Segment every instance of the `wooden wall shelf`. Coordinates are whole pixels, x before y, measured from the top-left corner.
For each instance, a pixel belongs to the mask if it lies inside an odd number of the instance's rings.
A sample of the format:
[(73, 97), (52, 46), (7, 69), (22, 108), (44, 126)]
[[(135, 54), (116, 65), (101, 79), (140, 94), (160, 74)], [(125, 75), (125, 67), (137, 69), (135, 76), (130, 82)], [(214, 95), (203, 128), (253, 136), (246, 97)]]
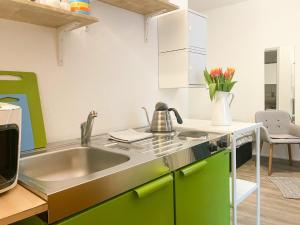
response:
[(157, 16), (161, 14), (173, 11), (178, 9), (179, 7), (178, 6), (168, 2), (168, 0), (97, 0), (114, 6), (121, 8), (134, 12), (141, 14), (145, 16), (144, 30), (144, 34), (145, 40), (146, 42), (148, 40), (149, 30), (149, 21), (152, 17)]
[(97, 18), (91, 16), (74, 14), (74, 13), (61, 9), (37, 3), (26, 0), (0, 0), (0, 18), (15, 21), (27, 23), (49, 27), (54, 28), (59, 28), (76, 22), (77, 25), (72, 28), (74, 29), (92, 24), (98, 22)]
[(29, 0), (0, 0), (0, 19), (4, 19), (38, 25), (48, 27), (55, 28), (57, 31), (57, 50), (58, 64), (63, 66), (63, 46), (65, 34), (70, 31), (78, 28), (90, 25), (99, 21), (96, 17), (84, 15), (80, 15), (58, 8), (33, 2)]
[(99, 0), (99, 1), (118, 7), (131, 11), (141, 14), (146, 16), (155, 14), (156, 15), (172, 11), (178, 9), (178, 6), (172, 4), (165, 0)]
[[(0, 0), (0, 19), (4, 19), (49, 27), (57, 29), (57, 48), (58, 64), (63, 66), (63, 45), (65, 33), (78, 28), (90, 25), (94, 23), (98, 22), (98, 18), (90, 16), (77, 14), (61, 9), (37, 3), (27, 0)], [(176, 10), (179, 7), (170, 3), (166, 0), (97, 0), (117, 7), (118, 7), (141, 14), (145, 16), (145, 39), (147, 42), (149, 29), (149, 21), (151, 17)]]

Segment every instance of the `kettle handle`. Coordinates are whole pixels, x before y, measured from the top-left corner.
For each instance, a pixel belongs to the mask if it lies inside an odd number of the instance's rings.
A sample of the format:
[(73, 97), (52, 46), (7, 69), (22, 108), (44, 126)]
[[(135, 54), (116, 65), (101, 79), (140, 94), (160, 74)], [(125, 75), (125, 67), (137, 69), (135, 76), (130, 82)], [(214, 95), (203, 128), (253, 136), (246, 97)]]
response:
[(169, 108), (168, 111), (173, 111), (176, 117), (178, 125), (179, 124), (183, 124), (183, 121), (177, 110), (174, 108)]
[(144, 107), (141, 108), (145, 111), (145, 112), (147, 120), (149, 126), (151, 127), (151, 125), (148, 113), (147, 109)]

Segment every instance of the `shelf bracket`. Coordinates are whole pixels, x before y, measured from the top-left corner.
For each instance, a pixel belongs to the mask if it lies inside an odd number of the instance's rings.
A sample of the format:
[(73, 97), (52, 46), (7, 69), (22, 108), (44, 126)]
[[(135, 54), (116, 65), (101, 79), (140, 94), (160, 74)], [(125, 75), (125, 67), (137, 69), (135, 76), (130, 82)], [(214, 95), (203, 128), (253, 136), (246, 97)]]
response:
[(75, 22), (68, 24), (64, 26), (57, 28), (56, 32), (57, 44), (57, 56), (58, 64), (59, 66), (63, 66), (64, 50), (64, 42), (66, 33), (67, 33), (75, 29), (80, 26), (80, 23), (78, 22)]
[(152, 17), (150, 16), (145, 16), (144, 19), (144, 34), (145, 42), (148, 42), (149, 31), (150, 21)]
[(152, 18), (162, 14), (166, 12), (168, 10), (163, 10), (150, 14), (144, 16), (144, 36), (145, 42), (148, 42), (149, 32), (150, 25), (150, 21)]

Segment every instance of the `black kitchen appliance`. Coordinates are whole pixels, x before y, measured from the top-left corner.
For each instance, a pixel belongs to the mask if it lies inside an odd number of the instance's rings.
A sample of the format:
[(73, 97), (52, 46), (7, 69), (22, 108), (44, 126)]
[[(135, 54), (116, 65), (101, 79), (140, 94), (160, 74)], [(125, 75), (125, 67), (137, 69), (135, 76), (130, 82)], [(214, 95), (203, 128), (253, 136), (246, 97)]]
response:
[(20, 107), (2, 103), (0, 103), (0, 194), (12, 188), (17, 184), (19, 163), (20, 151), (20, 143), (21, 121), (21, 109)]

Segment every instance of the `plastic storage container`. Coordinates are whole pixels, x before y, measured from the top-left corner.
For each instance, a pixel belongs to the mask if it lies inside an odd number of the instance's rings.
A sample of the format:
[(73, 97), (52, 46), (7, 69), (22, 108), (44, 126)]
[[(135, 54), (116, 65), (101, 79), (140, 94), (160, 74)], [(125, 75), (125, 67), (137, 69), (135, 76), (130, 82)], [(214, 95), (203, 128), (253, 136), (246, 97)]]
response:
[(90, 0), (69, 0), (70, 8), (72, 12), (79, 14), (89, 15), (90, 13)]

